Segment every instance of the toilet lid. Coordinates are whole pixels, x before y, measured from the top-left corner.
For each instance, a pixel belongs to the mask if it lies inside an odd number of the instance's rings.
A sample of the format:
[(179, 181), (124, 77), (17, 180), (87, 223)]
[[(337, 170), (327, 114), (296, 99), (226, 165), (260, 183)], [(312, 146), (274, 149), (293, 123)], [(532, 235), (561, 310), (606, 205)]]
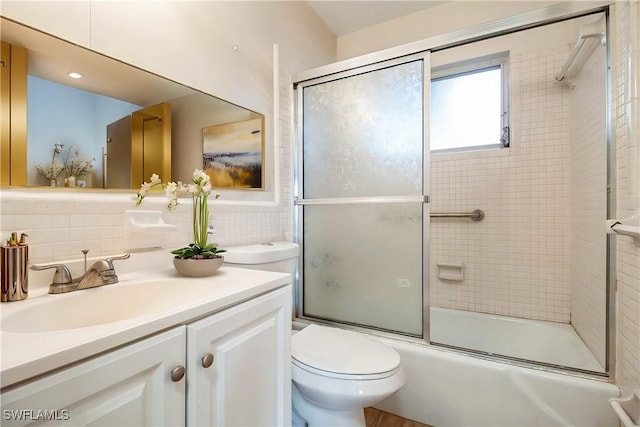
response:
[(397, 369), (400, 364), (400, 356), (395, 350), (377, 341), (357, 332), (315, 325), (310, 325), (292, 336), (292, 356), (295, 360), (313, 368), (329, 372), (351, 375), (370, 375), (388, 372)]

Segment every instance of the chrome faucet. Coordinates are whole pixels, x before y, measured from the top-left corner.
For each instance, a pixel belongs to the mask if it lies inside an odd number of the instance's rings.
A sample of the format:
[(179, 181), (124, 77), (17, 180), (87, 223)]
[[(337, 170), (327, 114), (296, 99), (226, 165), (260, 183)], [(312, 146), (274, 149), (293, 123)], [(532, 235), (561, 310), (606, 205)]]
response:
[(113, 257), (97, 261), (87, 270), (85, 260), (85, 273), (80, 277), (73, 279), (69, 270), (65, 264), (35, 264), (31, 266), (32, 270), (38, 271), (51, 268), (56, 268), (49, 289), (49, 294), (55, 294), (64, 293), (118, 283), (118, 280), (113, 263), (114, 260), (124, 260), (130, 257), (129, 252), (122, 255)]

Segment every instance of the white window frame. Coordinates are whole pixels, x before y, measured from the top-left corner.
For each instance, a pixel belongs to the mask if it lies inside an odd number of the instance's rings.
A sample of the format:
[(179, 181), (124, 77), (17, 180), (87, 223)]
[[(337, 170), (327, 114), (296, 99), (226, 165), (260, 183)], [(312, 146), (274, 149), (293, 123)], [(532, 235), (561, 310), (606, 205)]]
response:
[(431, 69), (431, 82), (435, 81), (473, 73), (491, 69), (500, 68), (501, 72), (501, 108), (502, 112), (501, 117), (501, 136), (500, 140), (494, 144), (470, 146), (464, 146), (452, 148), (440, 149), (432, 149), (432, 153), (450, 153), (489, 150), (505, 148), (510, 148), (510, 127), (509, 120), (510, 116), (509, 69), (509, 56), (507, 51), (490, 55), (435, 67)]

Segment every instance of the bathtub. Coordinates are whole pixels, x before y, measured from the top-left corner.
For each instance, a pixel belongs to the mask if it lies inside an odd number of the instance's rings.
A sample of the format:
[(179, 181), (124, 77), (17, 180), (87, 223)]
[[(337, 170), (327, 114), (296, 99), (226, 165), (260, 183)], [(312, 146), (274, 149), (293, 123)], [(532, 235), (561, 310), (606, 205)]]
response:
[[(434, 346), (398, 339), (375, 336), (380, 340), (398, 351), (407, 374), (407, 383), (400, 391), (375, 407), (382, 410), (437, 427), (487, 426), (536, 427), (564, 426), (587, 427), (618, 427), (618, 419), (607, 403), (609, 398), (619, 396), (619, 388), (603, 379), (545, 371), (476, 357)], [(484, 350), (477, 337), (486, 335), (486, 326), (480, 327), (481, 333), (474, 329), (482, 321), (508, 320), (505, 324), (493, 325), (500, 331), (493, 335), (501, 338), (496, 344), (508, 343), (507, 350), (516, 348), (514, 336), (529, 347), (537, 348), (545, 335), (540, 333), (539, 322), (520, 324), (496, 315), (482, 320), (477, 314), (432, 308), (432, 320), (446, 320), (445, 327), (435, 330), (434, 334), (442, 341), (448, 327), (461, 326), (476, 349)], [(549, 337), (552, 342), (551, 348), (561, 344), (571, 347), (578, 344), (571, 337), (568, 344), (563, 341), (570, 335), (563, 325), (550, 325), (557, 331)], [(550, 356), (546, 350), (535, 357), (552, 357), (555, 363), (566, 363), (564, 350), (555, 352)], [(517, 326), (524, 328), (519, 334), (515, 332)], [(456, 345), (466, 346), (462, 341), (455, 341)]]
[(443, 344), (545, 363), (596, 372), (604, 372), (604, 368), (598, 361), (570, 324), (530, 320), (451, 309), (432, 307), (430, 311), (431, 315), (431, 341)]

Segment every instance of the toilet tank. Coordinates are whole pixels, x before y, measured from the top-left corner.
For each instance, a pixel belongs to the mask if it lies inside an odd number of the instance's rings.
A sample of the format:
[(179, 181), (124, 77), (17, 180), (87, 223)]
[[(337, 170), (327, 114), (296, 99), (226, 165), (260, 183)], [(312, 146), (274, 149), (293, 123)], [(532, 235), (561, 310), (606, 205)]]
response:
[(298, 257), (300, 252), (299, 245), (295, 243), (283, 241), (265, 243), (232, 247), (225, 247), (226, 252), (223, 253), (224, 259), (224, 264), (233, 267), (289, 273), (295, 278)]

